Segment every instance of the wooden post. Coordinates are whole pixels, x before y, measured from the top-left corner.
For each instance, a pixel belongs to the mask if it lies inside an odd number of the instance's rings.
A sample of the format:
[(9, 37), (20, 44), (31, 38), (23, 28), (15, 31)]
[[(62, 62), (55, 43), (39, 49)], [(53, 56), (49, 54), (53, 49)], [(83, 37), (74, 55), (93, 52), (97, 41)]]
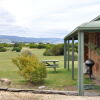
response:
[(74, 37), (72, 37), (72, 78), (74, 81)]
[(84, 57), (84, 32), (78, 32), (78, 93), (80, 96), (84, 95), (84, 91), (83, 82), (83, 69), (84, 65), (83, 67)]
[(66, 53), (66, 49), (67, 43), (66, 45), (66, 40), (64, 40), (64, 67), (66, 70), (66, 60), (67, 56)]
[(69, 65), (70, 58), (69, 49), (69, 41), (71, 40), (68, 40), (68, 46), (67, 44), (68, 52), (67, 56), (68, 55), (67, 57), (68, 63), (68, 72), (70, 70)]

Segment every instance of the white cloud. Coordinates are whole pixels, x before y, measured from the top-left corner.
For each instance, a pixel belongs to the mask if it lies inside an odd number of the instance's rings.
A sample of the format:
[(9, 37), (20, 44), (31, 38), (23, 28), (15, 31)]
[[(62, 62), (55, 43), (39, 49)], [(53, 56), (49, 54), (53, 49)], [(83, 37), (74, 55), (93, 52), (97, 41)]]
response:
[[(6, 10), (9, 14), (13, 16), (14, 17), (8, 17), (14, 20), (13, 22), (8, 22), (16, 26), (22, 27), (22, 29), (26, 28), (24, 29), (30, 32), (26, 32), (25, 36), (42, 37), (61, 37), (63, 38), (68, 32), (72, 30), (76, 27), (84, 22), (92, 20), (95, 17), (99, 15), (100, 7), (100, 1), (98, 0), (1, 0), (0, 2), (0, 6), (1, 8)], [(20, 33), (19, 31), (14, 35), (18, 35), (20, 36), (24, 35), (24, 31)], [(5, 19), (0, 19), (1, 20), (7, 20)]]

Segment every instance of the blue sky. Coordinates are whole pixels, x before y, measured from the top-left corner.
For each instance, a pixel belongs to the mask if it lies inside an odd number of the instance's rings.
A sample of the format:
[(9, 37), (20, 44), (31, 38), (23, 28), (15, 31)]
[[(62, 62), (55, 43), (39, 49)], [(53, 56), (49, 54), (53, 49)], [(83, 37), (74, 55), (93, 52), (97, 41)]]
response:
[(70, 32), (76, 27), (81, 24), (85, 22), (87, 22), (91, 20), (100, 14), (100, 0), (0, 0), (0, 35), (12, 35), (16, 36), (35, 37), (40, 37), (38, 38), (47, 37), (53, 37), (62, 38)]

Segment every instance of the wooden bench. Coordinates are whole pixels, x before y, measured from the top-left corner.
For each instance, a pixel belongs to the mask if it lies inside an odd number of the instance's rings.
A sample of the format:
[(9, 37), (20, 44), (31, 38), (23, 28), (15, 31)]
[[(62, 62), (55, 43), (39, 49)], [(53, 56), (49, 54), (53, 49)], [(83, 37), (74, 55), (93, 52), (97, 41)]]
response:
[(57, 62), (60, 62), (57, 60), (43, 60), (42, 62), (47, 66), (49, 67), (47, 68), (53, 68), (54, 70), (55, 72), (56, 70), (56, 69), (58, 66)]

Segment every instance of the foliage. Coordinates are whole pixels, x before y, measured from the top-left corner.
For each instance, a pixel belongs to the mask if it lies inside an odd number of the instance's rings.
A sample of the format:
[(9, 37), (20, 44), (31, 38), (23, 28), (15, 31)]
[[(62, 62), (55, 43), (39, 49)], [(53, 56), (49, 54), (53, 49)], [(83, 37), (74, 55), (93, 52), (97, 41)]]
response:
[(37, 48), (40, 49), (46, 48), (45, 44), (41, 43), (39, 44), (38, 44)]
[(20, 44), (19, 43), (15, 43), (14, 46), (15, 47), (20, 47)]
[(54, 46), (49, 49), (46, 49), (44, 53), (42, 53), (46, 56), (54, 56), (63, 55), (64, 53), (64, 44), (58, 44)]
[[(78, 42), (74, 43), (74, 50), (77, 54), (78, 52), (78, 43), (76, 43)], [(69, 48), (69, 51), (72, 51), (72, 43), (69, 43), (69, 47), (67, 49)]]
[(26, 43), (20, 42), (13, 44), (13, 47), (22, 47), (26, 46)]
[(15, 43), (13, 47), (12, 51), (20, 52), (22, 48), (22, 47), (21, 43)]
[(52, 47), (51, 51), (54, 56), (63, 55), (64, 53), (64, 45), (62, 44), (57, 44), (59, 45), (54, 45), (56, 46)]
[(13, 44), (1, 43), (0, 42), (0, 47), (12, 47), (13, 45)]
[(91, 50), (95, 50), (96, 54), (99, 55), (100, 55), (100, 46), (99, 48), (96, 44), (92, 43), (89, 43), (84, 45), (86, 46)]
[(12, 51), (20, 52), (22, 48), (20, 47), (13, 47)]
[(40, 49), (47, 48), (47, 49), (52, 47), (53, 46), (55, 45), (53, 44), (46, 43), (48, 44), (40, 43), (38, 44), (34, 43), (30, 43), (29, 46), (29, 48), (36, 48)]
[(46, 43), (48, 44), (45, 44), (46, 49), (49, 49), (53, 47), (54, 46), (56, 45), (54, 44)]
[(38, 45), (34, 43), (30, 43), (29, 46), (31, 48), (37, 48), (38, 46)]
[(21, 55), (28, 55), (32, 56), (32, 51), (31, 53), (30, 49), (26, 48), (23, 48), (21, 51)]
[(30, 43), (29, 47), (32, 48), (38, 48), (39, 49), (46, 48), (46, 45), (42, 43), (37, 44), (35, 43)]
[(76, 42), (74, 46), (74, 50), (77, 54), (78, 52), (78, 43)]
[(46, 56), (53, 56), (52, 52), (50, 51), (52, 50), (47, 48), (44, 52), (43, 55)]
[(23, 52), (25, 53), (20, 53), (22, 54), (12, 60), (15, 65), (17, 65), (18, 69), (19, 67), (19, 72), (23, 77), (31, 82), (35, 83), (39, 83), (43, 81), (46, 76), (46, 69), (45, 65), (41, 63), (35, 55), (30, 55), (26, 52), (27, 53)]
[(6, 52), (8, 50), (4, 47), (0, 47), (0, 52)]

